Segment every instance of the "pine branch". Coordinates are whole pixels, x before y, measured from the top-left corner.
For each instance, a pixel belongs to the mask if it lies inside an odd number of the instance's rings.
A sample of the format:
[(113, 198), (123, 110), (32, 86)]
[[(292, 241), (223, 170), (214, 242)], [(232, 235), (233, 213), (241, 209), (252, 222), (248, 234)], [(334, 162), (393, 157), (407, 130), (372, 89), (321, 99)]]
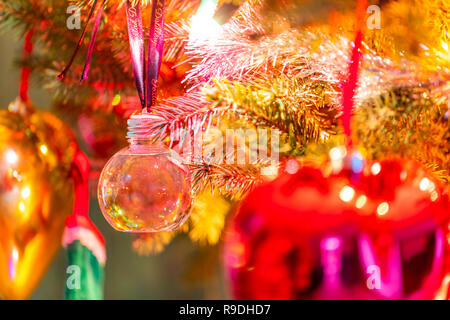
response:
[(308, 143), (313, 141), (318, 142), (325, 136), (335, 133), (335, 128), (337, 124), (337, 93), (335, 88), (326, 82), (316, 81), (312, 78), (300, 79), (289, 79), (285, 77), (271, 79), (249, 86), (245, 86), (237, 82), (231, 83), (226, 80), (216, 80), (216, 86), (210, 89), (206, 94), (207, 99), (213, 102), (216, 108), (227, 110), (229, 117), (237, 121), (241, 120), (243, 124), (250, 123), (259, 128), (276, 128), (284, 135), (285, 143), (289, 143), (294, 150), (301, 149)]
[(149, 134), (159, 140), (169, 137), (172, 142), (178, 142), (183, 143), (183, 137), (197, 133), (200, 129), (207, 130), (211, 122), (213, 117), (220, 114), (220, 110), (212, 108), (203, 98), (199, 93), (193, 93), (165, 100), (160, 104), (152, 108), (152, 112), (162, 118), (162, 120), (156, 120), (148, 126)]
[(205, 162), (199, 162), (190, 164), (192, 178), (193, 192), (198, 193), (209, 189), (213, 194), (216, 189), (223, 195), (237, 200), (241, 199), (258, 183), (262, 181), (261, 174), (262, 165), (248, 165), (224, 164), (220, 164)]
[(232, 127), (232, 123), (242, 128), (250, 127), (255, 128), (278, 129), (282, 135), (282, 144), (288, 144), (290, 154), (299, 154), (307, 143), (320, 141), (326, 137), (335, 133), (338, 113), (337, 104), (338, 94), (335, 87), (321, 81), (317, 81), (313, 78), (299, 79), (289, 79), (285, 77), (281, 77), (251, 85), (245, 86), (237, 82), (232, 83), (226, 80), (217, 80), (215, 86), (203, 89), (201, 93), (192, 93), (184, 96), (166, 100), (153, 108), (153, 112), (160, 117), (149, 124), (148, 133), (157, 140), (163, 140), (169, 137), (172, 144), (176, 142), (183, 144), (184, 139), (188, 136), (194, 136), (198, 132), (206, 132), (211, 125), (219, 126)]
[[(292, 1), (274, 4), (272, 0), (250, 0), (243, 4), (238, 12), (228, 23), (223, 26), (220, 34), (211, 39), (189, 43), (186, 47), (187, 55), (198, 61), (186, 76), (188, 80), (195, 83), (199, 81), (207, 82), (213, 78), (224, 78), (241, 81), (281, 74), (294, 75), (301, 73), (305, 76), (323, 69), (323, 75), (328, 76), (328, 80), (338, 80), (329, 77), (337, 76), (336, 72), (330, 72), (330, 66), (338, 69), (333, 71), (339, 71), (341, 66), (345, 64), (349, 43), (338, 40), (332, 49), (334, 54), (340, 59), (339, 63), (331, 64), (331, 61), (325, 61), (321, 64), (318, 63), (323, 55), (321, 43), (336, 35), (336, 30), (329, 30), (325, 27), (304, 27), (300, 19), (295, 18), (296, 14), (293, 8), (297, 7), (301, 13), (305, 6), (311, 6), (314, 2), (307, 4), (303, 1)], [(318, 14), (323, 17), (325, 13)], [(338, 35), (343, 34), (340, 30)]]
[(448, 115), (448, 95), (442, 95), (442, 88), (433, 89), (434, 84), (427, 87), (405, 87), (393, 88), (379, 96), (364, 103), (355, 115), (355, 134), (368, 151), (369, 157), (377, 159), (389, 155), (411, 157), (434, 169), (438, 176), (445, 181), (450, 181), (450, 122)]

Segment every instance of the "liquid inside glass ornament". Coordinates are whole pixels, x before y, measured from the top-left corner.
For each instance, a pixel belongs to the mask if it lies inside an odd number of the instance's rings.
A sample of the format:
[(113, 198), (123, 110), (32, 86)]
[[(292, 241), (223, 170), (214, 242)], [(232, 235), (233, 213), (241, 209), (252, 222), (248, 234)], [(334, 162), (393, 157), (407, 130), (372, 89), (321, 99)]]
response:
[(175, 230), (185, 222), (189, 215), (191, 201), (190, 190), (190, 177), (189, 172), (175, 152), (160, 144), (152, 144), (146, 133), (146, 123), (155, 116), (142, 114), (133, 116), (128, 122), (129, 126), (128, 138), (130, 145), (117, 153), (108, 161), (101, 174), (98, 189), (98, 197), (101, 210), (106, 219), (116, 230), (126, 232), (161, 232)]

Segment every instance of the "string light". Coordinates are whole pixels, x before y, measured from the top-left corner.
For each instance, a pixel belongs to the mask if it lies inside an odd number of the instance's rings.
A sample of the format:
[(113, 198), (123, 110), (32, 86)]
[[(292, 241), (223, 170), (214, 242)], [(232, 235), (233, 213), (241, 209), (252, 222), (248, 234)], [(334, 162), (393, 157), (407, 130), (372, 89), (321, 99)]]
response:
[(381, 216), (385, 215), (389, 210), (389, 204), (386, 202), (382, 202), (377, 208), (377, 214)]
[(373, 175), (376, 175), (380, 173), (381, 169), (381, 165), (378, 162), (374, 163), (371, 167), (371, 171)]
[(336, 250), (337, 249), (341, 246), (342, 242), (342, 239), (338, 237), (327, 237), (321, 241), (321, 247), (323, 250), (332, 251)]
[(438, 193), (435, 191), (434, 190), (431, 194), (430, 199), (432, 202), (436, 201), (439, 197)]
[(339, 195), (341, 200), (345, 202), (349, 202), (353, 199), (355, 194), (355, 190), (351, 187), (350, 186), (346, 186), (342, 188)]
[(287, 173), (291, 174), (295, 174), (299, 169), (300, 168), (299, 164), (296, 160), (292, 159), (291, 159), (287, 161), (286, 165), (286, 169), (285, 169)]
[(346, 151), (345, 147), (335, 147), (331, 149), (329, 153), (330, 159), (333, 161), (337, 161), (341, 160), (345, 157), (346, 153)]
[(40, 150), (42, 154), (46, 155), (48, 151), (48, 147), (47, 146), (43, 144), (43, 145), (40, 146)]
[(206, 40), (215, 38), (221, 33), (222, 29), (218, 22), (215, 20), (213, 18), (217, 5), (217, 0), (211, 0), (207, 1), (203, 1), (196, 14), (192, 20), (191, 29), (189, 38), (189, 42), (201, 40)]
[(356, 208), (361, 209), (365, 205), (367, 201), (367, 197), (365, 195), (361, 195), (356, 201)]
[(8, 150), (6, 153), (6, 160), (9, 164), (13, 165), (17, 163), (18, 161), (18, 157), (17, 153), (13, 150)]
[(21, 192), (21, 195), (23, 199), (25, 199), (29, 198), (30, 194), (31, 196), (31, 191), (29, 187), (27, 186), (28, 187), (24, 187)]
[(402, 181), (406, 180), (407, 176), (407, 172), (406, 171), (402, 171), (400, 175), (400, 178)]

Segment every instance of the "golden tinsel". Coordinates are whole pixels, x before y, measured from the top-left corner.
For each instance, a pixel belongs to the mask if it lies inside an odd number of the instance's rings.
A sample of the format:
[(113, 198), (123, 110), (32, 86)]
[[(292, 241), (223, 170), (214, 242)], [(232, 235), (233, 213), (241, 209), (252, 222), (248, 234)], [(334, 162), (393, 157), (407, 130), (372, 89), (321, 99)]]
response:
[(216, 193), (214, 196), (209, 190), (197, 196), (194, 202), (190, 218), (190, 227), (189, 236), (193, 241), (205, 244), (214, 245), (219, 241), (225, 224), (226, 217), (230, 210), (231, 206), (229, 202)]
[(156, 233), (142, 234), (138, 235), (134, 240), (132, 244), (133, 249), (139, 254), (142, 255), (156, 254), (162, 252), (165, 248), (172, 240), (176, 234), (173, 232), (159, 232), (161, 233)]

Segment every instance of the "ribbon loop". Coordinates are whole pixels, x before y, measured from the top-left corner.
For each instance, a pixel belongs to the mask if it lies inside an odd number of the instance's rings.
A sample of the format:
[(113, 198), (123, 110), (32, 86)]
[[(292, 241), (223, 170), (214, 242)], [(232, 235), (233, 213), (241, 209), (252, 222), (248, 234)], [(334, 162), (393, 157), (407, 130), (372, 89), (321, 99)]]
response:
[(97, 0), (94, 0), (90, 11), (88, 17), (87, 22), (80, 37), (76, 47), (73, 53), (69, 62), (66, 67), (58, 76), (58, 80), (61, 80), (65, 78), (66, 74), (70, 69), (78, 53), (79, 49), (80, 49), (87, 31), (88, 26), (97, 5)]
[(145, 86), (144, 53), (144, 36), (140, 6), (140, 1), (127, 0), (126, 5), (126, 12), (128, 28), (130, 49), (131, 53), (132, 67), (137, 89), (143, 109), (146, 105), (145, 98)]
[(356, 33), (354, 46), (351, 52), (351, 59), (349, 63), (347, 78), (343, 84), (342, 97), (343, 113), (341, 118), (345, 134), (347, 138), (347, 145), (352, 147), (351, 126), (351, 120), (354, 104), (354, 98), (358, 85), (358, 79), (361, 56), (361, 50), (363, 34), (363, 26), (365, 10), (367, 6), (367, 0), (358, 0), (356, 12)]
[(82, 75), (81, 80), (82, 81), (88, 78), (88, 74), (90, 66), (91, 59), (95, 42), (100, 24), (103, 12), (106, 2), (106, 0), (104, 0), (98, 12), (97, 13), (95, 22), (90, 41), (86, 58), (86, 60)]
[(148, 49), (148, 59), (147, 82), (147, 108), (154, 105), (156, 101), (156, 93), (158, 85), (158, 79), (162, 60), (164, 39), (164, 29), (165, 7), (165, 0), (153, 0), (152, 13), (150, 31)]
[[(19, 89), (19, 95), (20, 99), (24, 102), (28, 102), (29, 100), (28, 90), (29, 88), (29, 79), (31, 71), (29, 67), (25, 66), (23, 66), (21, 72), (20, 82)], [(29, 57), (30, 56), (33, 49), (33, 44), (32, 39), (34, 31), (32, 28), (31, 30), (27, 32), (25, 39), (23, 51), (23, 57), (24, 63)]]
[(126, 9), (130, 48), (133, 72), (137, 89), (143, 110), (148, 109), (155, 104), (159, 73), (162, 60), (164, 39), (164, 27), (165, 5), (165, 0), (153, 0), (152, 5), (152, 11), (148, 45), (147, 70), (145, 70), (144, 45), (144, 36), (142, 18), (139, 0), (127, 0), (126, 4)]

